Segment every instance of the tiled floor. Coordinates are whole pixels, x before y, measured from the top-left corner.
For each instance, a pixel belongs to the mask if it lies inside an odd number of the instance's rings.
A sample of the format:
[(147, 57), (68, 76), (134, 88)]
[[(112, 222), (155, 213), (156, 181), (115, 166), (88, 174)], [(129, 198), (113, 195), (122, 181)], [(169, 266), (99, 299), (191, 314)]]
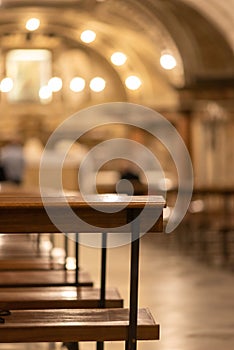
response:
[[(177, 250), (171, 247), (174, 238), (170, 236), (153, 235), (149, 234), (142, 238), (141, 242), (140, 281), (139, 305), (143, 307), (149, 307), (156, 320), (161, 324), (161, 340), (154, 342), (139, 342), (138, 349), (144, 350), (234, 350), (234, 275), (229, 272), (203, 265), (188, 257), (180, 255)], [(117, 248), (113, 248), (108, 251), (108, 285), (117, 286), (126, 301), (124, 306), (128, 306), (128, 281), (129, 273), (128, 269), (129, 249), (128, 245)], [(81, 252), (81, 263), (91, 274), (96, 283), (98, 283), (98, 262), (100, 258), (100, 250), (92, 248), (82, 247)], [(0, 350), (49, 350), (49, 344), (1, 344)], [(116, 350), (124, 349), (124, 343), (113, 343), (106, 344), (106, 349)], [(95, 344), (87, 343), (80, 346), (81, 350), (85, 349), (95, 349)], [(55, 344), (57, 350), (61, 348), (61, 344)]]

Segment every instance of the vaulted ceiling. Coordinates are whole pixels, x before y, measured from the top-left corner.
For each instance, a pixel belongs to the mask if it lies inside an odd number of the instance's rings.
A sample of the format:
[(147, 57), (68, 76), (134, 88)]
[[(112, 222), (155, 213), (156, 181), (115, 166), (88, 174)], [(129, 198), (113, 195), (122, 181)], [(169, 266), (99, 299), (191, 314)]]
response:
[[(0, 8), (0, 31), (2, 52), (11, 48), (30, 47), (49, 47), (55, 50), (77, 48), (86, 55), (92, 57), (106, 65), (113, 76), (113, 84), (117, 84), (119, 92), (118, 98), (125, 98), (127, 94), (121, 83), (125, 73), (123, 68), (117, 69), (111, 66), (109, 60), (110, 54), (115, 51), (124, 51), (128, 56), (128, 71), (137, 71), (140, 76), (144, 76), (145, 92), (145, 99), (151, 106), (156, 92), (160, 93), (160, 85), (163, 92), (170, 89), (173, 96), (173, 89), (179, 89), (193, 86), (205, 81), (211, 81), (219, 86), (220, 81), (225, 84), (233, 84), (234, 78), (234, 33), (233, 29), (234, 17), (234, 0), (143, 0), (48, 0), (32, 1), (2, 0)], [(25, 20), (31, 16), (40, 17), (41, 23), (40, 31), (30, 37), (26, 35), (24, 26)], [(178, 62), (174, 70), (166, 71), (160, 66), (159, 58), (162, 52), (171, 52)], [(79, 40), (81, 31), (87, 28), (95, 30), (97, 34), (97, 40), (91, 45), (86, 45)]]

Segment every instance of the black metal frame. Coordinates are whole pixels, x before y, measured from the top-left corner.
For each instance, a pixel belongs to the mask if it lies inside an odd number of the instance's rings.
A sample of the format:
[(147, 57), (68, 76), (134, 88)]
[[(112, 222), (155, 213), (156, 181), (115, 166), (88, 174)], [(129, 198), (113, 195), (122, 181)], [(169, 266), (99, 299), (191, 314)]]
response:
[[(131, 223), (131, 251), (130, 274), (130, 285), (129, 308), (129, 316), (128, 339), (125, 343), (125, 350), (137, 350), (137, 327), (138, 305), (138, 292), (139, 270), (139, 262), (140, 240), (140, 222), (139, 217), (140, 210), (136, 209), (128, 212), (127, 218), (129, 223)], [(107, 232), (103, 232), (102, 235), (101, 258), (101, 268), (100, 289), (100, 293), (99, 308), (105, 308), (106, 304), (106, 278), (107, 256)], [(76, 261), (76, 285), (79, 285), (78, 276), (79, 265), (78, 262), (78, 250), (79, 246), (78, 239), (78, 233), (76, 233), (75, 247)], [(64, 345), (66, 345), (69, 350), (78, 350), (80, 344), (76, 343), (68, 343)], [(104, 342), (97, 342), (96, 350), (104, 350)]]
[[(140, 210), (136, 209), (129, 212), (128, 215), (128, 222), (131, 222), (131, 252), (130, 275), (130, 289), (129, 304), (130, 302), (129, 311), (129, 318), (128, 339), (125, 344), (125, 350), (137, 350), (137, 327), (138, 305), (138, 292), (139, 270), (139, 262), (140, 240), (140, 222), (139, 217)], [(102, 245), (101, 268), (101, 282), (100, 303), (100, 307), (105, 307), (105, 300), (106, 278), (106, 268), (107, 246), (107, 233), (102, 233)], [(104, 342), (97, 342), (97, 350), (104, 350)]]

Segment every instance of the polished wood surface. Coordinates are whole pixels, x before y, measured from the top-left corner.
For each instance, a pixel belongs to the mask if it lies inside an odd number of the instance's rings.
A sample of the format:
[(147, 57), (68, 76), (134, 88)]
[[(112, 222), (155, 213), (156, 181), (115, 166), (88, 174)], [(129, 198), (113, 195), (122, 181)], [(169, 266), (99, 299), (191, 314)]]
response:
[[(165, 205), (164, 198), (157, 196), (138, 196), (112, 195), (97, 195), (87, 197), (88, 203), (79, 196), (72, 196), (60, 197), (54, 196), (43, 198), (39, 196), (0, 196), (0, 233), (31, 233), (84, 232), (130, 232), (139, 234), (138, 229), (142, 232), (148, 224), (148, 220), (153, 219), (153, 223), (147, 228), (156, 232), (161, 232), (163, 228), (163, 209)], [(130, 299), (130, 309), (115, 309), (109, 308), (101, 309), (63, 309), (69, 300), (55, 297), (56, 292), (51, 294), (52, 301), (48, 300), (48, 296), (40, 296), (40, 310), (13, 310), (9, 316), (3, 316), (4, 323), (0, 325), (0, 342), (4, 343), (25, 342), (69, 342), (92, 341), (100, 342), (107, 341), (127, 341), (131, 346), (135, 344), (137, 339), (142, 340), (159, 340), (159, 328), (148, 310), (144, 309), (137, 310), (137, 302), (133, 306), (134, 293)], [(36, 286), (60, 285), (75, 282), (75, 271), (50, 270), (46, 271), (26, 271), (0, 271), (0, 280), (4, 282), (1, 287), (17, 287), (21, 285)], [(99, 305), (99, 291), (95, 298), (83, 297), (70, 301), (75, 303), (82, 302), (82, 299)], [(130, 282), (132, 292), (136, 293), (136, 272)], [(71, 218), (70, 211), (83, 220), (85, 224), (79, 224)], [(55, 223), (52, 222), (48, 216), (47, 209), (55, 215)], [(60, 299), (62, 309), (51, 309), (53, 302), (58, 305)], [(27, 302), (33, 303), (33, 296), (30, 291)], [(132, 261), (138, 257), (138, 252), (135, 248)], [(57, 221), (63, 224), (63, 229), (57, 227)], [(79, 283), (82, 283), (81, 271), (79, 269)], [(140, 215), (143, 209), (149, 217)], [(135, 218), (138, 225), (131, 225)], [(11, 301), (17, 304), (17, 297)], [(133, 312), (139, 316), (133, 319)], [(127, 226), (122, 231), (119, 226)], [(49, 302), (49, 309), (44, 309)], [(60, 277), (62, 282), (58, 283)], [(6, 301), (10, 303), (10, 298)]]
[[(30, 287), (8, 288), (0, 288), (0, 309), (14, 310), (31, 309), (40, 309), (83, 308), (98, 308), (100, 300), (100, 288), (85, 287), (61, 286), (61, 287)], [(123, 300), (116, 288), (106, 288), (106, 295), (105, 304), (107, 308), (123, 308)]]
[[(75, 284), (75, 271), (59, 270), (49, 270), (45, 271), (43, 270), (39, 270), (35, 271), (29, 270), (22, 271), (18, 270), (19, 271), (0, 271), (0, 288), (4, 287), (35, 286), (58, 286), (70, 284)], [(88, 272), (79, 270), (78, 274), (79, 286), (92, 286), (93, 282), (90, 277)]]
[(0, 264), (0, 271), (16, 271), (20, 270), (22, 271), (26, 270), (30, 271), (41, 270), (47, 271), (48, 270), (64, 270), (64, 264), (61, 262), (57, 262), (48, 258), (40, 258), (34, 257), (25, 259), (15, 255), (13, 258), (9, 259), (2, 259), (1, 257)]
[(0, 270), (1, 268), (1, 260), (7, 258), (15, 257), (21, 258), (19, 257), (30, 258), (38, 257), (45, 259), (49, 257), (49, 251), (42, 250), (37, 252), (36, 246), (37, 245), (32, 243), (34, 242), (28, 242), (22, 241), (24, 242), (19, 242), (15, 241), (14, 237), (12, 237), (12, 242), (0, 242)]
[[(90, 341), (119, 341), (128, 339), (129, 309), (80, 309), (76, 310), (64, 309), (60, 310), (17, 310), (11, 311), (11, 316), (4, 316), (5, 323), (0, 325), (0, 338), (2, 343), (25, 342), (67, 342)], [(151, 340), (155, 340), (159, 339), (159, 326), (155, 322), (148, 309), (139, 309), (138, 314), (137, 339), (142, 340), (146, 339)]]
[(98, 209), (102, 208), (106, 208), (111, 206), (117, 209), (121, 209), (124, 207), (133, 209), (134, 208), (138, 208), (142, 209), (146, 205), (152, 208), (159, 207), (161, 208), (165, 206), (165, 200), (160, 196), (132, 196), (112, 194), (92, 195), (88, 195), (85, 197), (87, 201), (79, 195), (75, 196), (64, 196), (64, 197), (56, 195), (52, 196), (44, 197), (32, 195), (30, 196), (26, 195), (18, 197), (17, 194), (10, 196), (6, 192), (6, 195), (1, 195), (0, 200), (0, 209), (6, 207), (10, 209), (13, 208), (38, 208), (40, 209), (45, 206), (59, 207), (63, 207), (67, 203), (74, 209), (78, 208), (81, 209), (90, 209), (91, 206), (97, 206)]
[[(143, 208), (146, 214), (140, 223), (141, 231), (150, 230), (156, 232), (161, 232), (163, 227), (163, 219), (162, 212), (165, 205), (165, 200), (159, 196), (136, 196), (116, 195), (113, 194), (109, 195), (92, 195), (87, 197), (88, 203), (81, 196), (51, 197), (47, 197), (43, 199), (39, 196), (32, 197), (24, 196), (26, 197), (8, 196), (0, 196), (0, 232), (5, 233), (39, 233), (41, 232), (54, 233), (59, 231), (57, 223), (61, 224), (64, 232), (101, 232), (108, 230), (108, 232), (131, 232), (131, 227), (130, 223), (133, 213), (136, 217)], [(51, 221), (47, 214), (47, 209), (54, 215), (56, 224)], [(154, 220), (151, 228), (148, 227), (149, 218)], [(73, 214), (79, 218), (79, 227), (74, 219)]]

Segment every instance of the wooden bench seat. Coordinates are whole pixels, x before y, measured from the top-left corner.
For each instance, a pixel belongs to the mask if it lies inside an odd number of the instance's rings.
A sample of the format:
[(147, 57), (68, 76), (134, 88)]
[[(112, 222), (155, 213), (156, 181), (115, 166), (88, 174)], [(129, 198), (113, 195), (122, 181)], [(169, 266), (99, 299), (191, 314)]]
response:
[(11, 256), (12, 257), (18, 257), (23, 256), (21, 257), (44, 256), (49, 256), (49, 252), (47, 251), (37, 251), (35, 246), (34, 246), (32, 242), (29, 241), (25, 242), (15, 241), (17, 242), (11, 241), (13, 242), (1, 243), (0, 246), (0, 259)]
[(32, 258), (34, 257), (30, 258), (14, 258), (6, 259), (8, 258), (2, 259), (0, 261), (0, 271), (15, 271), (22, 270), (20, 271), (29, 270), (27, 271), (36, 270), (59, 270), (63, 269), (64, 271), (64, 264), (60, 262), (56, 262), (56, 259), (51, 259), (46, 257), (44, 258), (38, 257)]
[[(0, 259), (13, 258), (17, 259), (38, 257), (49, 258), (50, 256), (50, 249), (40, 246), (38, 242), (33, 238), (31, 238), (29, 234), (27, 238), (26, 235), (22, 235), (14, 234), (11, 236), (4, 234), (0, 234)], [(51, 244), (48, 239), (47, 240), (48, 244)]]
[[(96, 233), (101, 234), (102, 240), (101, 279), (101, 293), (100, 308), (70, 309), (49, 309), (11, 310), (11, 314), (6, 316), (2, 312), (0, 328), (0, 343), (6, 343), (52, 342), (75, 343), (85, 341), (91, 341), (98, 342), (97, 347), (102, 350), (102, 342), (109, 341), (126, 341), (125, 348), (129, 350), (135, 350), (137, 340), (159, 340), (159, 327), (147, 309), (138, 309), (138, 280), (140, 232), (161, 232), (163, 228), (163, 209), (166, 201), (161, 197), (155, 196), (132, 196), (129, 201), (128, 195), (112, 195), (92, 195), (87, 202), (81, 196), (71, 196), (66, 198), (50, 197), (42, 198), (38, 197), (5, 197), (0, 199), (0, 232), (9, 234), (42, 233), (56, 234), (59, 232), (76, 233), (77, 229), (84, 234)], [(129, 309), (113, 308), (103, 308), (103, 298), (106, 282), (106, 244), (107, 234), (120, 233), (131, 233), (130, 288)], [(16, 272), (4, 271), (0, 272), (0, 282), (6, 286), (22, 286), (22, 276), (24, 276), (26, 285), (31, 286), (65, 285), (69, 282), (74, 283), (75, 271), (55, 271), (20, 271)], [(55, 216), (55, 220), (48, 217), (47, 209)], [(73, 220), (74, 214), (81, 220)], [(20, 277), (18, 282), (14, 279), (18, 274)], [(142, 210), (145, 215), (141, 216)], [(81, 283), (81, 275), (79, 279)]]
[[(5, 323), (0, 325), (0, 335), (1, 343), (34, 342), (69, 342), (92, 341), (98, 342), (109, 341), (128, 341), (129, 315), (129, 309), (123, 309), (62, 309), (60, 310), (28, 310), (24, 311), (18, 310), (13, 310), (9, 316), (4, 316)], [(148, 309), (138, 309), (137, 340), (155, 340), (159, 339), (159, 325), (155, 323), (153, 318)]]
[[(60, 287), (43, 287), (11, 288), (0, 288), (0, 309), (13, 309), (17, 310), (28, 309), (46, 309), (83, 308), (99, 308), (100, 292), (100, 288), (84, 287), (62, 286)], [(123, 300), (116, 288), (107, 288), (106, 291), (105, 306), (109, 308), (123, 308)]]
[[(37, 286), (62, 286), (70, 284), (75, 284), (75, 271), (61, 270), (49, 270), (45, 271), (41, 270), (35, 271), (28, 271), (0, 271), (0, 287), (9, 287), (32, 286), (30, 287)], [(79, 270), (78, 274), (79, 286), (93, 286), (93, 283), (89, 275), (86, 271)]]

